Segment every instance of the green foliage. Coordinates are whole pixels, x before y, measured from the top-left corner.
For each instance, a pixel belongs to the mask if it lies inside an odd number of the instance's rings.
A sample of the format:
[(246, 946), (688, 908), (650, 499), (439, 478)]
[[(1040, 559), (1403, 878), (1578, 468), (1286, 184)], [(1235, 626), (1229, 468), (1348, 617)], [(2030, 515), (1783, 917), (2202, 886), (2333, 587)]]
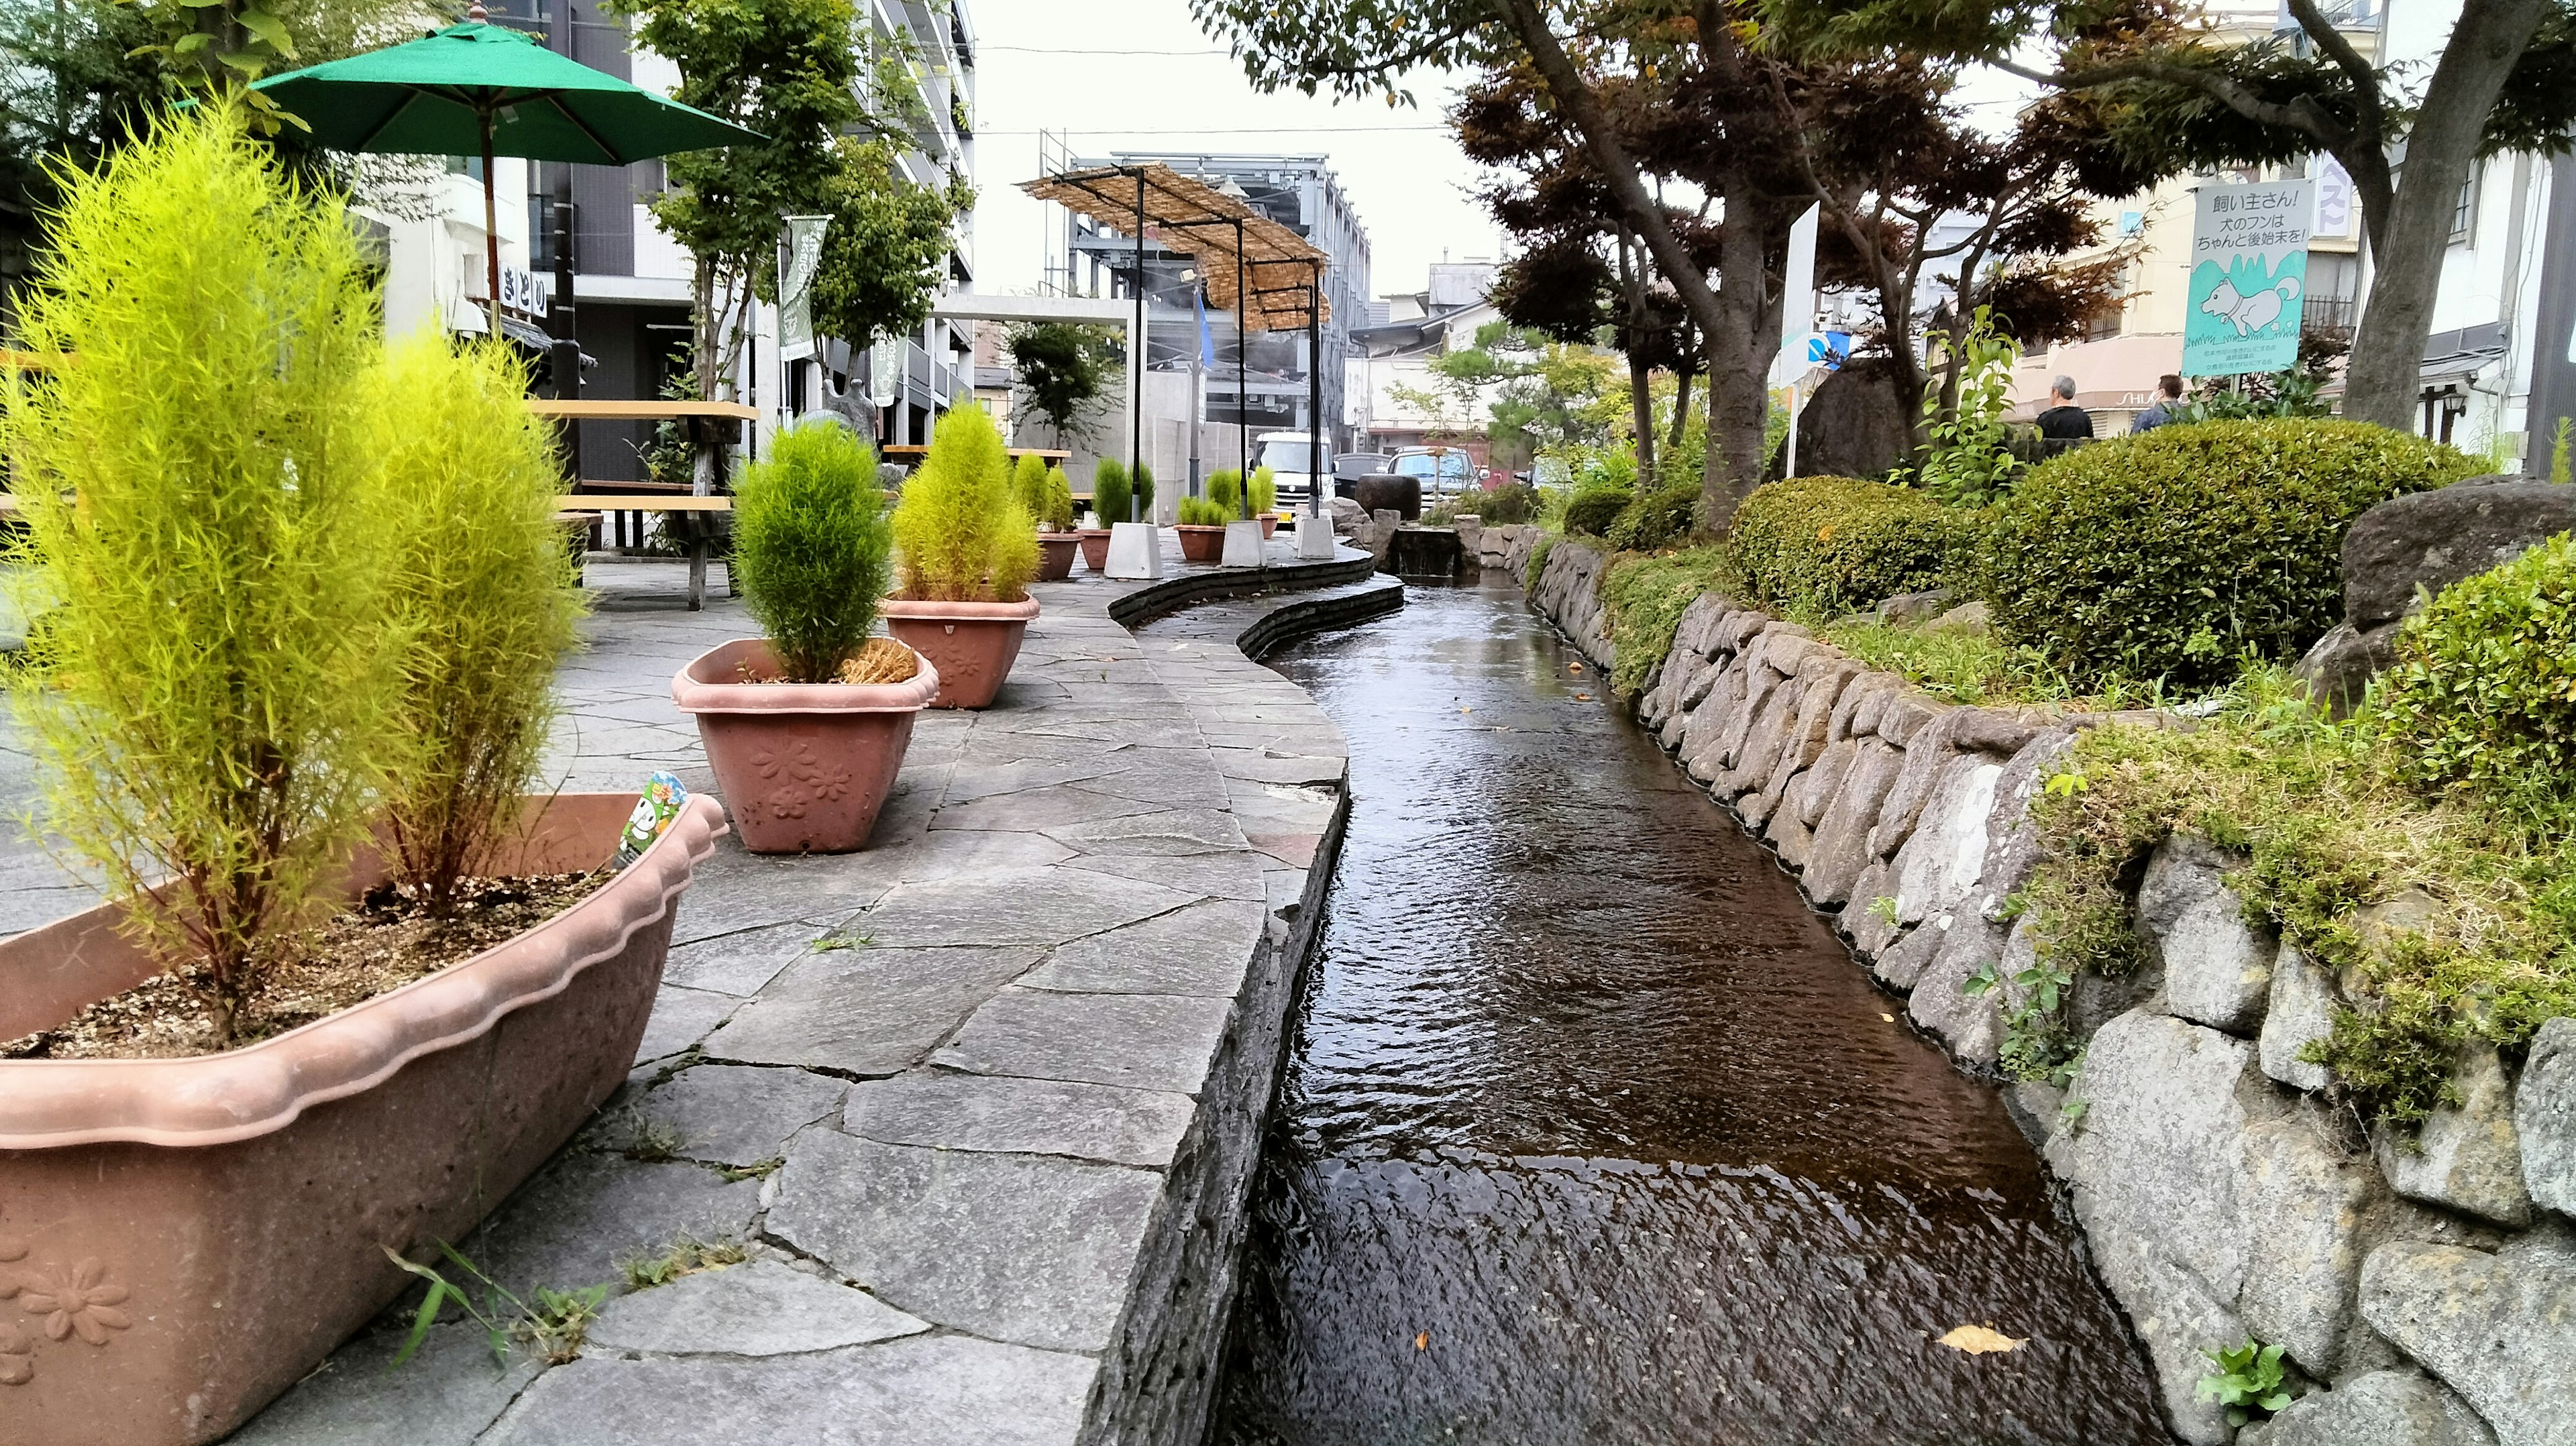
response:
[(1207, 498), (1230, 518), (1258, 515), (1255, 511), (1247, 507), (1242, 481), (1242, 472), (1238, 469), (1221, 469), (1209, 475), (1206, 482)]
[(1212, 498), (1184, 497), (1178, 503), (1178, 523), (1185, 526), (1222, 526), (1236, 519), (1235, 513)]
[(1732, 592), (1735, 581), (1731, 556), (1725, 548), (1713, 546), (1648, 556), (1623, 556), (1614, 561), (1603, 583), (1603, 599), (1609, 611), (1616, 661), (1612, 680), (1615, 693), (1623, 697), (1635, 694), (1668, 653), (1681, 616), (1695, 598), (1708, 591)]
[(1578, 489), (1565, 506), (1564, 525), (1567, 532), (1603, 538), (1637, 495), (1631, 490), (1603, 485), (1594, 485)]
[(1012, 482), (1015, 496), (1023, 509), (1041, 529), (1045, 530), (1048, 511), (1047, 475), (1050, 469), (1045, 459), (1032, 453), (1021, 455), (1012, 465)]
[[(619, 1265), (629, 1290), (642, 1290), (662, 1286), (694, 1274), (723, 1269), (748, 1260), (748, 1252), (737, 1240), (705, 1242), (685, 1232), (662, 1250), (625, 1259)], [(736, 1178), (754, 1178), (750, 1172), (744, 1172)]]
[[(2348, 1003), (2337, 1011), (2330, 1036), (2307, 1050), (2365, 1116), (2404, 1125), (2420, 1120), (2444, 1097), (2459, 1048), (2474, 1040), (2517, 1051), (2549, 1016), (2576, 1013), (2576, 843), (2563, 833), (2537, 834), (2469, 799), (2425, 795), (2408, 778), (2412, 742), (2366, 713), (2342, 724), (2329, 721), (2285, 672), (2263, 667), (2243, 674), (2224, 697), (2225, 708), (2190, 731), (2114, 724), (2080, 734), (2066, 766), (2033, 800), (2043, 851), (2027, 893), (2040, 956), (2067, 973), (2125, 974), (2140, 958), (2125, 892), (2150, 850), (2177, 830), (2192, 833), (2249, 856), (2230, 881), (2250, 924), (2271, 930), (2340, 982)], [(2378, 923), (2365, 910), (2405, 895), (2421, 906), (2413, 926)]]
[(1609, 524), (1604, 536), (1613, 548), (1623, 551), (1655, 551), (1685, 540), (1693, 533), (1701, 499), (1701, 485), (1695, 479), (1676, 486), (1637, 491)]
[(1798, 477), (1758, 487), (1739, 507), (1729, 533), (1753, 601), (1808, 616), (1829, 617), (1872, 607), (1889, 596), (1937, 586), (1944, 580), (1954, 555), (1971, 541), (1979, 514), (1945, 506), (1919, 491), (1850, 478)]
[(583, 596), (556, 517), (560, 490), (552, 427), (526, 410), (526, 369), (500, 348), (478, 344), (459, 354), (444, 337), (425, 331), (393, 350), (375, 409), (392, 548), (392, 609), (408, 641), (400, 715), (411, 744), (389, 785), (386, 810), (399, 882), (439, 913), (453, 905), (459, 881), (477, 870), (502, 831), (519, 823), (520, 799), (537, 785), (556, 665), (574, 646)]
[(2064, 678), (2034, 649), (2003, 642), (1987, 630), (1937, 627), (1931, 623), (1883, 623), (1868, 614), (1826, 622), (1822, 635), (1839, 649), (1874, 670), (1898, 673), (1934, 697), (1958, 704), (2037, 703), (2064, 700), (2072, 694)]
[(957, 406), (941, 417), (923, 467), (906, 482), (892, 522), (903, 595), (914, 600), (1020, 600), (1038, 565), (1034, 524), (1012, 491), (1003, 443), (988, 414), (978, 406)]
[[(745, 468), (736, 486), (732, 567), (752, 614), (763, 629), (784, 680), (808, 684), (834, 681), (843, 662), (866, 641), (889, 579), (893, 529), (887, 518), (872, 449), (843, 427), (823, 423), (779, 431), (764, 459)], [(921, 480), (916, 478), (904, 491), (908, 503)]]
[(1102, 526), (1108, 526), (1130, 519), (1131, 485), (1126, 466), (1117, 459), (1104, 457), (1096, 465), (1093, 486), (1093, 508)]
[(270, 168), (230, 108), (213, 107), (164, 124), (91, 175), (65, 177), (65, 198), (21, 319), (27, 346), (81, 358), (41, 382), (9, 372), (8, 449), (25, 522), (23, 615), (36, 618), (16, 696), (37, 757), (45, 827), (129, 897), (130, 923), (165, 967), (205, 961), (197, 974), (220, 1038), (290, 937), (329, 903), (333, 874), (368, 829), (375, 787), (400, 748), (400, 642), (387, 620), (384, 514), (367, 406), (380, 347), (375, 296), (340, 207), (299, 192)]
[(447, 1304), (454, 1303), (487, 1332), (487, 1343), (499, 1364), (507, 1366), (512, 1345), (523, 1345), (547, 1364), (564, 1364), (576, 1359), (612, 1287), (605, 1284), (569, 1291), (538, 1286), (526, 1300), (491, 1280), (479, 1267), (442, 1240), (437, 1247), (448, 1263), (481, 1287), (479, 1295), (455, 1283), (435, 1267), (408, 1260), (388, 1246), (379, 1246), (394, 1265), (429, 1285), (405, 1342), (389, 1364), (394, 1368), (405, 1364), (415, 1355)]
[(2047, 958), (2005, 976), (1995, 960), (1987, 960), (1960, 983), (1960, 993), (1973, 997), (2000, 989), (2004, 1032), (1999, 1048), (1999, 1066), (2013, 1078), (2064, 1086), (2071, 1077), (2080, 1049), (2063, 1018), (2062, 1007), (2075, 975)]
[(1071, 531), (1074, 527), (1075, 511), (1070, 482), (1060, 466), (1051, 464), (1046, 468), (1043, 509), (1037, 516), (1046, 530), (1057, 532)]
[(1535, 592), (1543, 575), (1549, 555), (1560, 537), (1553, 533), (1540, 536), (1535, 542), (1525, 563), (1524, 582), (1525, 591)]
[(895, 142), (844, 136), (833, 142), (838, 163), (827, 187), (829, 223), (813, 285), (812, 307), (817, 329), (862, 350), (882, 339), (917, 333), (925, 321), (945, 277), (956, 218), (972, 210), (974, 194), (960, 176), (943, 189), (913, 183), (897, 168)]
[(2022, 350), (2010, 336), (1997, 333), (1987, 307), (1979, 306), (1970, 329), (1955, 342), (1961, 360), (1955, 409), (1945, 407), (1939, 375), (1928, 381), (1921, 411), (1928, 440), (1918, 463), (1918, 483), (1946, 503), (1981, 506), (1993, 500), (2011, 483), (2019, 465), (2010, 447), (2010, 431), (2003, 419), (2010, 405), (2010, 387)]
[(2331, 415), (2331, 407), (2320, 391), (2332, 374), (2319, 370), (2296, 368), (2274, 373), (2204, 380), (2193, 397), (2171, 410), (2174, 423), (2277, 418), (2321, 418)]
[(2266, 1416), (2290, 1406), (2294, 1397), (2283, 1386), (2282, 1345), (2260, 1346), (2249, 1338), (2241, 1346), (2201, 1352), (2215, 1367), (2196, 1382), (2196, 1398), (2223, 1406), (2229, 1425), (2243, 1428), (2259, 1414)]
[(1252, 508), (1255, 515), (1274, 512), (1277, 507), (1277, 491), (1273, 469), (1266, 465), (1255, 467), (1250, 483)]
[(1992, 510), (1980, 586), (2005, 637), (2038, 648), (2081, 687), (2109, 678), (2160, 679), (2185, 690), (2223, 683), (2238, 670), (2240, 655), (2294, 659), (2341, 617), (2340, 544), (2353, 519), (2380, 501), (2473, 475), (2478, 465), (2449, 447), (2363, 423), (2278, 419), (2170, 426), (2077, 448), (2032, 471)]
[(2552, 433), (2548, 479), (2551, 483), (2564, 485), (2576, 480), (2576, 473), (2571, 473), (2571, 430), (2576, 430), (2576, 418), (2561, 416)]
[(2576, 799), (2576, 538), (2563, 534), (2530, 548), (2512, 563), (2449, 585), (2401, 629), (2397, 664), (2378, 680), (2374, 705), (2406, 745), (2401, 751), (2408, 776), (2427, 784), (2463, 783), (2517, 815), (2544, 821), (2562, 816)]
[(1071, 322), (1017, 323), (1007, 330), (1005, 347), (1032, 408), (1047, 421), (1060, 440), (1085, 435), (1090, 415), (1124, 369), (1123, 355), (1114, 336), (1105, 329)]

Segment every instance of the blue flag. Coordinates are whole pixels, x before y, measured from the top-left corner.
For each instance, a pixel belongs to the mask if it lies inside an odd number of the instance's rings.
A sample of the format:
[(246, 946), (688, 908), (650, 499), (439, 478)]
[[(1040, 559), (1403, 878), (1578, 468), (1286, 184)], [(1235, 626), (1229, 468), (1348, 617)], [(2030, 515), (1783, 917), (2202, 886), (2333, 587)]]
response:
[(1204, 304), (1204, 290), (1200, 289), (1193, 292), (1193, 303), (1198, 326), (1199, 340), (1199, 356), (1202, 367), (1210, 370), (1214, 369), (1213, 341)]

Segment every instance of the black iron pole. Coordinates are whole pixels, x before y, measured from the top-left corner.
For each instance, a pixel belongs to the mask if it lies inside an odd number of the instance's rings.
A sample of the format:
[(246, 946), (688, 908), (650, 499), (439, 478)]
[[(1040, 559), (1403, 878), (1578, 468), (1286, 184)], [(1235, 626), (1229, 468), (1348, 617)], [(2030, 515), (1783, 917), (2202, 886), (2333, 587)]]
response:
[(1320, 517), (1322, 482), (1322, 435), (1321, 322), (1320, 260), (1309, 260), (1310, 280), (1307, 291), (1310, 351), (1310, 515)]
[(1131, 411), (1131, 441), (1129, 506), (1131, 522), (1138, 521), (1135, 482), (1143, 467), (1141, 452), (1143, 384), (1149, 348), (1145, 332), (1144, 250), (1146, 178), (1140, 169), (1136, 174), (1136, 235), (1134, 249), (1134, 326), (1132, 353), (1134, 357)]
[(1234, 222), (1238, 302), (1238, 364), (1237, 369), (1238, 439), (1243, 516), (1248, 521), (1253, 515), (1251, 502), (1253, 469), (1249, 463), (1247, 393), (1248, 316), (1248, 286), (1243, 251), (1243, 224), (1239, 217)]

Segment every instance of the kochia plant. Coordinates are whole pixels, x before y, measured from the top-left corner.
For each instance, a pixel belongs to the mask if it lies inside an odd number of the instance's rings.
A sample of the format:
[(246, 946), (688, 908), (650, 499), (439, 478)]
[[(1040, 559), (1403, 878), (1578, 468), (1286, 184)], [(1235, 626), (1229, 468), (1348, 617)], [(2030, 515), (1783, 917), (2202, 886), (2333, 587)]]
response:
[(870, 448), (837, 424), (799, 426), (778, 434), (766, 459), (746, 468), (735, 490), (733, 568), (787, 682), (832, 682), (844, 659), (865, 642), (888, 582), (892, 538)]
[(1043, 505), (1037, 516), (1042, 527), (1051, 532), (1068, 532), (1074, 528), (1074, 506), (1069, 479), (1060, 467), (1051, 465), (1045, 471)]
[(45, 376), (10, 375), (8, 440), (28, 532), (22, 552), (29, 662), (15, 691), (40, 764), (44, 826), (131, 896), (130, 923), (151, 950), (204, 994), (219, 1045), (232, 1043), (234, 1016), (289, 939), (326, 904), (333, 872), (367, 830), (377, 786), (398, 754), (401, 642), (387, 627), (383, 517), (366, 402), (381, 349), (377, 303), (342, 207), (281, 177), (229, 107), (166, 121), (93, 174), (62, 173), (65, 198), (20, 314), (27, 347), (69, 359)]
[(1021, 456), (1014, 465), (1012, 476), (1014, 491), (1023, 509), (1041, 529), (1047, 528), (1047, 478), (1049, 470), (1044, 459), (1032, 452)]
[(1010, 485), (1003, 443), (990, 418), (980, 407), (957, 407), (941, 418), (923, 466), (906, 484), (892, 520), (903, 596), (915, 600), (1011, 602), (1021, 600), (1038, 564), (1034, 524)]
[(489, 846), (518, 822), (519, 800), (536, 783), (556, 665), (574, 644), (582, 595), (556, 514), (560, 487), (548, 425), (527, 412), (525, 367), (493, 345), (454, 349), (443, 337), (424, 332), (396, 347), (383, 370), (378, 416), (393, 565), (391, 603), (407, 637), (402, 715), (412, 745), (387, 787), (387, 821), (400, 882), (437, 913), (453, 907), (459, 881), (481, 865)]

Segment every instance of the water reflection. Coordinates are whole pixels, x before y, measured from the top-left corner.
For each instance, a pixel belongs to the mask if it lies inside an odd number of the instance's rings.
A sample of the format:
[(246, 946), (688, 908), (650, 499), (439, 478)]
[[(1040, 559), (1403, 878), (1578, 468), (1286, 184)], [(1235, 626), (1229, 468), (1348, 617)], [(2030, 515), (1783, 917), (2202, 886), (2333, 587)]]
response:
[[(1504, 588), (1416, 588), (1403, 614), (1304, 645), (1278, 661), (1350, 735), (1355, 809), (1264, 1170), (1215, 1439), (1239, 1446), (1421, 1442), (2163, 1442), (2135, 1350), (2047, 1207), (2036, 1162), (1992, 1095), (1910, 1034), (1763, 852), (1600, 698), (1608, 689)], [(2030, 1341), (2012, 1354), (1967, 1357), (1931, 1339), (1968, 1322)]]

